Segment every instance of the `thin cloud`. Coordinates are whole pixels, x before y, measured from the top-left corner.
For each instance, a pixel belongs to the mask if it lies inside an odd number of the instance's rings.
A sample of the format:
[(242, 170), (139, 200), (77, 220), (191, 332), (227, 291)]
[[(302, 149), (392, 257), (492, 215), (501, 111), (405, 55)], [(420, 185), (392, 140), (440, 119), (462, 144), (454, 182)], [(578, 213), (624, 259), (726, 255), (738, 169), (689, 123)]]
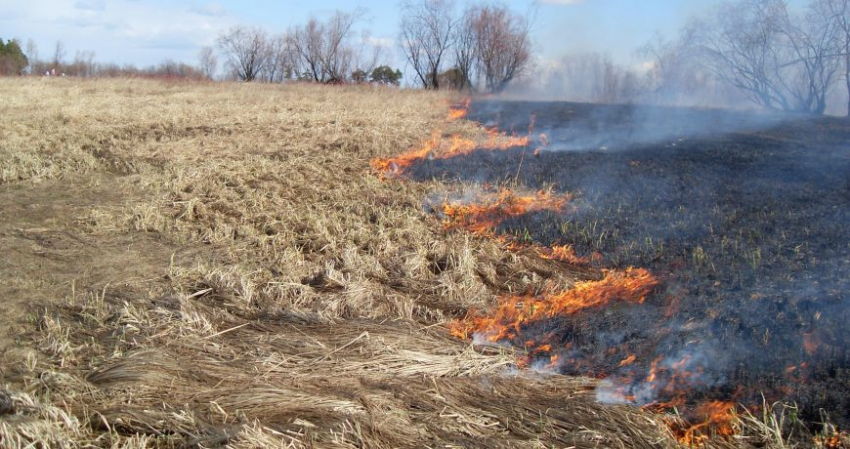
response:
[(90, 11), (104, 11), (106, 8), (105, 0), (81, 0), (74, 3), (74, 8), (79, 10)]
[(541, 0), (540, 2), (541, 4), (556, 5), (577, 5), (582, 3), (586, 0)]
[(386, 47), (391, 48), (396, 45), (395, 39), (390, 38), (375, 37), (369, 36), (361, 40), (362, 42), (370, 45), (381, 47)]
[(224, 16), (229, 13), (223, 6), (218, 3), (209, 3), (199, 6), (195, 6), (190, 9), (191, 12), (201, 15), (213, 17), (220, 17)]
[(233, 25), (237, 20), (232, 14), (214, 2), (197, 2), (194, 9), (191, 4), (165, 5), (133, 0), (112, 0), (105, 2), (98, 0), (82, 0), (64, 3), (51, 0), (28, 0), (15, 9), (12, 20), (0, 5), (0, 29), (4, 29), (3, 36), (17, 37), (25, 41), (31, 37), (46, 54), (60, 40), (70, 56), (79, 50), (90, 50), (96, 53), (98, 62), (132, 63), (141, 66), (157, 63), (166, 58), (190, 62), (195, 59), (197, 48), (213, 41), (219, 32)]

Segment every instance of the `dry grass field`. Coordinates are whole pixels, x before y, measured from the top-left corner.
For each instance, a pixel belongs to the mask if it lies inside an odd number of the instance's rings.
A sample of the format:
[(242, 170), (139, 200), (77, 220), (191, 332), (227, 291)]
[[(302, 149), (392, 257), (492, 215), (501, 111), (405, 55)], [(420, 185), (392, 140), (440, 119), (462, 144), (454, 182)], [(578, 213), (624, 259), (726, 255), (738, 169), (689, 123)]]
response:
[(451, 185), (380, 180), (370, 168), (370, 159), (391, 156), (421, 144), (440, 125), (473, 138), (486, 133), (470, 122), (443, 123), (451, 98), (433, 93), (363, 88), (162, 83), (134, 80), (0, 79), (0, 245), (0, 296), (3, 302), (0, 374), (0, 446), (7, 447), (543, 447), (655, 447), (674, 444), (659, 420), (639, 410), (595, 404), (591, 380), (516, 372), (511, 351), (481, 353), (447, 333), (447, 323), (471, 307), (486, 308), (498, 290), (522, 289), (539, 279), (539, 270), (571, 272), (528, 256), (512, 254), (496, 242), (470, 236), (460, 230), (446, 231), (422, 206), (423, 197), (444, 194)]
[[(639, 448), (678, 447), (663, 418), (635, 407), (598, 405), (592, 379), (517, 370), (518, 354), (508, 348), (480, 348), (450, 335), (451, 322), (472, 310), (492, 309), (499, 295), (541, 288), (545, 279), (565, 285), (598, 277), (598, 273), (542, 257), (534, 251), (509, 251), (504, 243), (446, 226), (422, 204), (425, 199), (455, 195), (463, 187), (443, 182), (381, 179), (369, 163), (421, 146), (435, 131), (489, 141), (495, 138), (474, 122), (446, 120), (453, 98), (438, 93), (364, 87), (287, 86), (166, 83), (136, 80), (0, 79), (0, 302), (0, 447), (237, 447), (512, 447)], [(710, 447), (787, 447), (776, 434), (777, 421), (741, 415), (740, 436), (709, 442)]]

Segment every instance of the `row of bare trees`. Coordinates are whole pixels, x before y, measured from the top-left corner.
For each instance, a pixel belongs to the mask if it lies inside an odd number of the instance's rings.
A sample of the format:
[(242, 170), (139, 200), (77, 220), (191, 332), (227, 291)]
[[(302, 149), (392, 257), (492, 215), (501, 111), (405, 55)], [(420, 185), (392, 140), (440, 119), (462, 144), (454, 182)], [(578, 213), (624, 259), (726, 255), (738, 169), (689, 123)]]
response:
[(502, 92), (510, 82), (529, 71), (532, 60), (532, 50), (529, 20), (525, 17), (501, 5), (478, 3), (468, 6), (458, 18), (455, 13), (455, 3), (450, 0), (407, 0), (402, 3), (402, 17), (399, 37), (401, 47), (419, 82), (425, 89), (438, 89), (442, 87), (452, 87), (472, 90), (478, 88), (491, 92)]
[[(247, 82), (255, 81), (278, 82), (289, 79), (327, 83), (337, 83), (369, 80), (383, 58), (383, 46), (371, 44), (368, 35), (361, 35), (357, 38), (354, 27), (364, 14), (362, 10), (351, 12), (338, 11), (325, 20), (311, 18), (306, 24), (289, 29), (285, 34), (273, 35), (260, 28), (234, 27), (219, 36), (217, 46), (225, 61), (225, 67), (230, 77)], [(200, 68), (212, 78), (218, 63), (215, 51), (210, 47), (204, 47), (199, 55)], [(386, 73), (387, 66), (381, 66), (379, 73)], [(389, 82), (397, 83), (400, 76), (396, 77)], [(372, 76), (376, 81), (385, 77)]]
[[(644, 48), (648, 55), (652, 55), (659, 81), (658, 89), (670, 89), (684, 77), (694, 73), (707, 73), (742, 92), (751, 101), (767, 109), (816, 114), (822, 114), (826, 111), (830, 94), (838, 82), (843, 79), (850, 98), (850, 0), (810, 0), (802, 11), (791, 11), (786, 0), (738, 0), (723, 2), (708, 14), (692, 21), (682, 31), (676, 43), (655, 43)], [(850, 99), (846, 110), (850, 116)]]
[(75, 52), (73, 58), (68, 59), (65, 45), (61, 40), (56, 42), (46, 57), (41, 57), (38, 47), (31, 38), (26, 44), (27, 72), (31, 75), (38, 75), (84, 77), (134, 77), (202, 80), (206, 78), (205, 74), (192, 65), (167, 59), (158, 64), (145, 67), (139, 67), (132, 64), (119, 65), (114, 63), (95, 62), (95, 51), (85, 50), (79, 50)]
[[(798, 9), (791, 8), (785, 0), (726, 0), (705, 14), (690, 21), (675, 40), (667, 40), (658, 35), (637, 51), (645, 65), (628, 67), (616, 64), (610, 58), (592, 53), (566, 56), (537, 69), (534, 77), (543, 91), (567, 99), (597, 102), (646, 102), (682, 105), (742, 106), (754, 103), (767, 109), (821, 115), (829, 108), (834, 112), (837, 98), (847, 98), (846, 112), (850, 115), (850, 0), (810, 0)], [(844, 95), (836, 88), (843, 83)]]
[(721, 79), (737, 87), (756, 103), (770, 109), (821, 114), (826, 110), (829, 91), (840, 78), (842, 66), (847, 77), (848, 17), (848, 0), (811, 0), (803, 13), (790, 13), (786, 0), (744, 0), (722, 4), (711, 16), (693, 23), (683, 32), (684, 42), (697, 53), (704, 56), (705, 66)]

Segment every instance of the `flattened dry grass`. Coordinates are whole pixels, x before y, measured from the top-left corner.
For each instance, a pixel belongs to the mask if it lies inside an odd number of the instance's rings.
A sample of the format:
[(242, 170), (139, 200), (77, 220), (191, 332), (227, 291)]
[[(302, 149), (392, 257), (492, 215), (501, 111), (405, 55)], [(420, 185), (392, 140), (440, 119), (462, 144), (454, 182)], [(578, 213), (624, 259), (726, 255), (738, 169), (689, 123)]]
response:
[(0, 125), (0, 183), (37, 186), (44, 179), (77, 179), (93, 172), (114, 174), (117, 182), (140, 192), (122, 208), (96, 208), (79, 220), (82, 233), (155, 233), (173, 245), (206, 248), (193, 263), (172, 263), (149, 289), (90, 288), (34, 312), (30, 334), (1, 360), (0, 379), (13, 405), (0, 416), (0, 446), (133, 447), (578, 447), (672, 447), (676, 444), (657, 417), (627, 407), (605, 407), (595, 402), (591, 380), (514, 371), (515, 355), (510, 349), (490, 349), (487, 354), (448, 336), (443, 324), (471, 309), (492, 305), (495, 294), (533, 290), (546, 276), (576, 276), (567, 268), (529, 255), (508, 253), (496, 242), (442, 229), (437, 219), (423, 209), (423, 198), (448, 194), (451, 185), (378, 180), (370, 170), (369, 159), (394, 155), (423, 142), (438, 126), (473, 137), (487, 134), (471, 122), (442, 123), (451, 99), (438, 93), (354, 87), (171, 84), (132, 80), (0, 79), (4, 120)]

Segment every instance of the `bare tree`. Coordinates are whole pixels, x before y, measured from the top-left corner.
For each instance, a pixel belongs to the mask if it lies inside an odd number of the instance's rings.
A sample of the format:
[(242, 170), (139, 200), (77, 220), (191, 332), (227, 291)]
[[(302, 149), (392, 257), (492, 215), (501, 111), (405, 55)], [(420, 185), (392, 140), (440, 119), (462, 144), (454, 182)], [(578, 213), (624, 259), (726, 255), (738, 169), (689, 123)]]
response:
[(377, 67), (382, 64), (384, 58), (385, 46), (379, 42), (372, 40), (371, 35), (367, 32), (362, 32), (360, 40), (360, 47), (354, 59), (353, 67), (355, 68), (355, 71), (361, 71), (368, 75)]
[(57, 40), (54, 49), (52, 60), (52, 62), (54, 69), (59, 68), (63, 61), (65, 57), (66, 53), (64, 45), (60, 40)]
[(756, 103), (770, 109), (821, 114), (826, 110), (826, 95), (838, 77), (834, 45), (837, 28), (833, 21), (813, 7), (804, 17), (791, 17), (785, 0), (742, 0), (738, 2), (726, 2), (706, 21), (692, 23), (687, 32), (696, 48), (701, 52), (702, 59), (717, 77), (738, 88)]
[(745, 0), (739, 3), (724, 3), (705, 21), (695, 21), (690, 24), (687, 32), (693, 37), (693, 43), (704, 58), (701, 58), (717, 77), (738, 88), (754, 102), (767, 108), (774, 109), (791, 110), (792, 106), (788, 96), (782, 69), (788, 58), (781, 42), (784, 35), (783, 27), (788, 13), (782, 0)]
[(362, 15), (363, 11), (357, 10), (352, 13), (338, 11), (324, 23), (315, 18), (311, 18), (305, 26), (296, 28), (290, 35), (289, 42), (294, 53), (298, 57), (300, 69), (300, 77), (307, 76), (315, 82), (339, 82), (347, 79), (354, 64), (355, 50), (351, 42), (352, 27)]
[(95, 75), (95, 68), (94, 59), (95, 55), (94, 51), (85, 50), (75, 52), (74, 60), (70, 68), (71, 74), (75, 76), (84, 77), (90, 77)]
[(37, 44), (31, 38), (27, 40), (26, 47), (26, 53), (27, 57), (30, 61), (34, 61), (38, 59), (38, 51)]
[(529, 24), (526, 18), (510, 11), (506, 6), (489, 6), (478, 7), (472, 18), (472, 22), (477, 44), (477, 58), (479, 69), (485, 81), (487, 90), (491, 92), (501, 92), (514, 79), (521, 75), (528, 69), (531, 62), (531, 42), (529, 34)]
[(325, 25), (325, 46), (322, 57), (327, 74), (329, 78), (328, 81), (344, 81), (350, 73), (354, 60), (354, 49), (348, 43), (352, 27), (361, 13), (352, 14), (341, 12), (336, 12)]
[(267, 49), (267, 33), (259, 28), (249, 28), (238, 26), (219, 36), (217, 45), (228, 58), (228, 64), (238, 79), (248, 82), (254, 81), (263, 70), (267, 61), (268, 54)]
[(37, 45), (34, 40), (30, 38), (27, 41), (25, 49), (25, 53), (27, 57), (29, 64), (29, 70), (28, 68), (30, 74), (43, 74), (42, 64), (39, 58), (39, 54)]
[(850, 117), (850, 0), (821, 0), (817, 3), (827, 12), (837, 28), (836, 39), (836, 48), (844, 64), (844, 71), (843, 75), (845, 83), (845, 87), (848, 95), (847, 116)]
[(283, 81), (291, 68), (289, 50), (287, 35), (281, 35), (269, 39), (267, 47), (267, 63), (263, 71), (262, 77), (265, 81), (273, 83)]
[(299, 60), (298, 73), (298, 78), (304, 78), (308, 77), (312, 80), (318, 82), (323, 82), (326, 77), (326, 71), (323, 65), (321, 54), (324, 47), (324, 32), (323, 25), (315, 18), (311, 18), (305, 26), (296, 28), (289, 36), (289, 43), (297, 55)]
[[(551, 92), (557, 92), (569, 100), (579, 101), (611, 103), (622, 100), (621, 89), (625, 71), (613, 63), (610, 57), (595, 53), (587, 53), (564, 56), (551, 67), (553, 72), (548, 81), (547, 89)], [(636, 85), (629, 85), (629, 89), (635, 89)]]
[(402, 16), (400, 36), (400, 43), (406, 57), (412, 66), (422, 86), (428, 89), (439, 89), (439, 77), (446, 53), (452, 46), (456, 37), (454, 31), (456, 20), (451, 16), (454, 5), (451, 0), (405, 0), (402, 4)]
[(465, 11), (460, 21), (455, 28), (454, 48), (455, 62), (455, 66), (458, 71), (461, 78), (458, 88), (461, 90), (474, 90), (474, 84), (476, 63), (478, 54), (478, 49), (475, 22), (479, 12), (479, 8), (475, 7), (468, 7)]
[(821, 3), (814, 2), (809, 5), (807, 13), (796, 20), (789, 20), (785, 26), (787, 41), (796, 58), (787, 64), (798, 68), (797, 79), (791, 79), (792, 86), (789, 90), (794, 101), (796, 110), (822, 114), (826, 111), (828, 93), (837, 78), (840, 65), (838, 42), (839, 30), (838, 24), (828, 8), (824, 8)]
[(218, 60), (214, 49), (210, 46), (203, 46), (198, 54), (198, 66), (200, 71), (210, 80), (214, 79), (217, 70)]
[[(696, 69), (690, 60), (691, 53), (676, 42), (667, 40), (661, 35), (657, 33), (648, 43), (638, 49), (638, 54), (644, 58), (648, 59), (647, 86), (655, 97), (667, 98), (675, 96), (686, 88), (687, 76)], [(683, 41), (687, 42), (687, 37), (683, 37)]]

